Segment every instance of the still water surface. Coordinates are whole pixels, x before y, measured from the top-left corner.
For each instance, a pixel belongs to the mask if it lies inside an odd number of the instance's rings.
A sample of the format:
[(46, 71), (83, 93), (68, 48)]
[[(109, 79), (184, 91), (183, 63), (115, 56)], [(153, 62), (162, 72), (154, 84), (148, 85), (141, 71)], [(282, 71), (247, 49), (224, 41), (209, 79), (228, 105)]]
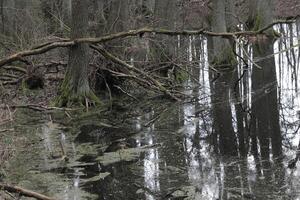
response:
[[(267, 58), (259, 56), (248, 46), (244, 46), (249, 55), (242, 54), (241, 46), (236, 50), (246, 58), (250, 55), (256, 63), (267, 69), (275, 69), (277, 81), (263, 82), (262, 87), (257, 89), (254, 82), (255, 67), (252, 61), (248, 61), (247, 66), (241, 62), (237, 67), (240, 80), (238, 84), (239, 98), (235, 96), (236, 92), (231, 85), (221, 81), (225, 94), (230, 98), (224, 98), (222, 91), (214, 90), (213, 85), (218, 83), (223, 77), (211, 84), (208, 73), (207, 50), (198, 51), (194, 44), (200, 45), (196, 38), (189, 38), (187, 52), (190, 61), (200, 58), (199, 69), (190, 73), (197, 75), (196, 80), (191, 78), (184, 83), (185, 88), (184, 92), (191, 97), (184, 102), (176, 103), (165, 100), (151, 100), (141, 103), (128, 105), (112, 117), (101, 113), (78, 118), (74, 117), (70, 118), (64, 112), (44, 113), (24, 109), (17, 112), (15, 121), (8, 126), (24, 138), (24, 145), (16, 147), (14, 156), (6, 165), (4, 171), (4, 181), (22, 186), (61, 199), (145, 199), (149, 200), (164, 199), (275, 199), (283, 199), (300, 200), (300, 163), (293, 170), (287, 167), (289, 160), (295, 157), (299, 142), (300, 112), (300, 102), (298, 88), (299, 82), (299, 46), (293, 47), (298, 44), (299, 32), (297, 25), (278, 27), (286, 34), (268, 50), (267, 55), (276, 54)], [(207, 40), (202, 38), (200, 42), (201, 49), (207, 49)], [(273, 100), (277, 101), (275, 110), (270, 110)], [(227, 120), (231, 121), (230, 126), (221, 123)], [(221, 115), (229, 110), (232, 116)], [(226, 152), (223, 148), (231, 149), (235, 152)]]

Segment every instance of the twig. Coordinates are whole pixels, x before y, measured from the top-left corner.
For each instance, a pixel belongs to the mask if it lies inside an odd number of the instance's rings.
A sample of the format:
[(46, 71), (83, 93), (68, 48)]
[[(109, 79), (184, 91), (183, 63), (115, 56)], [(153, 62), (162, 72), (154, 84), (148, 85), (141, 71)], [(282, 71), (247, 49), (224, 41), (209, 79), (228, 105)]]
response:
[[(54, 110), (67, 111), (73, 111), (77, 109), (65, 108), (53, 107), (49, 107), (35, 104), (27, 104), (25, 105), (11, 105), (8, 107), (13, 108), (27, 108), (32, 109), (38, 111)], [(0, 106), (0, 108), (7, 108), (7, 105), (3, 106)]]
[(10, 120), (12, 121), (13, 120), (13, 116), (9, 106), (10, 105), (6, 105), (7, 109), (9, 113)]
[(16, 66), (4, 66), (3, 69), (17, 71), (23, 73), (27, 73), (27, 70), (25, 68)]
[(32, 197), (39, 200), (56, 200), (56, 199), (46, 196), (42, 194), (40, 194), (36, 192), (21, 188), (21, 187), (9, 185), (7, 184), (0, 183), (0, 189), (3, 190), (14, 193), (17, 193), (23, 196), (30, 197)]
[(0, 129), (0, 133), (9, 132), (10, 131), (14, 131), (14, 129), (2, 129), (1, 131)]
[(127, 95), (137, 101), (139, 101), (137, 98), (127, 92), (119, 86), (115, 85), (113, 86), (118, 89), (119, 89), (119, 90)]
[(290, 160), (288, 164), (288, 168), (293, 169), (291, 168), (295, 168), (297, 163), (300, 158), (300, 139), (299, 142), (298, 148), (296, 152), (296, 157), (294, 159)]
[(157, 89), (167, 95), (173, 99), (177, 101), (180, 101), (180, 99), (179, 99), (168, 91), (162, 84), (152, 77), (142, 70), (135, 67), (116, 57), (107, 51), (101, 46), (99, 46), (91, 45), (91, 49), (92, 48), (101, 54), (108, 59), (115, 63), (125, 67), (129, 70), (137, 73), (143, 76), (151, 81)]
[(158, 120), (159, 120), (162, 114), (168, 110), (166, 107), (165, 109), (164, 109), (158, 114), (153, 118), (145, 124), (144, 125), (145, 127), (149, 127), (150, 126)]
[(105, 77), (103, 77), (104, 79), (105, 84), (109, 94), (110, 102), (110, 109), (112, 112), (112, 105), (113, 107), (112, 102), (113, 102), (112, 93), (110, 88), (107, 82)]
[(259, 69), (262, 69), (262, 67), (258, 65), (255, 61), (253, 61), (251, 57), (248, 53), (243, 46), (244, 45), (240, 43), (236, 37), (234, 37), (236, 44), (239, 44), (237, 45), (241, 48), (245, 55), (252, 64)]

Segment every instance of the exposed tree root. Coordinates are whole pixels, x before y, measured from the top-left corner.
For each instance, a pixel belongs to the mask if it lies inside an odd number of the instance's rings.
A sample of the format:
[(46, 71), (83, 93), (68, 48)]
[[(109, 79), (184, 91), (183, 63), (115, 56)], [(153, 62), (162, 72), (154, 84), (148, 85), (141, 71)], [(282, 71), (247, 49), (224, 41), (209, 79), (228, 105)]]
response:
[(75, 94), (69, 91), (70, 92), (65, 92), (57, 97), (54, 101), (54, 105), (58, 107), (67, 107), (78, 106), (82, 106), (87, 108), (94, 105), (98, 105), (101, 104), (101, 103), (98, 97), (91, 91), (89, 93)]

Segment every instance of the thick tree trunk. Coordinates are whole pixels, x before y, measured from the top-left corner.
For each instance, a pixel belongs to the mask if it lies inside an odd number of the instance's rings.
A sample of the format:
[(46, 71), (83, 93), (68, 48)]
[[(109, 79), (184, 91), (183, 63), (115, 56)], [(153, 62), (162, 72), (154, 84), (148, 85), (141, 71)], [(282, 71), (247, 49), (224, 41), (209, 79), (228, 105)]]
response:
[(94, 0), (93, 3), (93, 12), (95, 13), (94, 16), (94, 21), (95, 27), (94, 25), (95, 31), (94, 30), (95, 34), (98, 37), (103, 35), (105, 28), (107, 25), (107, 23), (106, 18), (104, 14), (105, 8), (105, 0)]
[[(227, 66), (231, 67), (231, 65), (235, 64), (234, 62), (235, 60), (229, 40), (219, 37), (214, 37), (213, 40), (213, 64), (218, 68), (222, 68)], [(213, 7), (211, 23), (212, 31), (215, 32), (227, 32), (226, 20), (225, 9), (225, 0), (213, 0), (212, 3)]]
[[(270, 155), (269, 147), (270, 145), (269, 137), (271, 139), (273, 155), (276, 157), (282, 155), (282, 139), (279, 122), (279, 113), (277, 95), (277, 83), (275, 61), (273, 57), (266, 59), (256, 63), (263, 69), (258, 69), (254, 65), (252, 75), (252, 88), (254, 96), (252, 98), (253, 103), (252, 104), (253, 114), (255, 123), (258, 130), (258, 135), (261, 152), (263, 159), (269, 159)], [(249, 23), (254, 25), (253, 29), (259, 29), (273, 22), (273, 1), (269, 0), (257, 0), (257, 7), (255, 11), (255, 22)], [(254, 59), (257, 58), (263, 58), (274, 53), (273, 47), (274, 35), (274, 30), (270, 28), (265, 37), (258, 38), (253, 50)]]
[[(231, 83), (232, 73), (230, 72), (218, 73), (216, 80), (211, 84), (212, 100), (214, 110), (213, 113), (213, 120), (215, 131), (219, 139), (218, 144), (220, 152), (225, 155), (237, 155), (237, 147), (235, 135), (232, 124), (232, 113), (230, 103), (229, 95)], [(211, 61), (211, 65), (218, 70), (222, 71), (224, 67), (228, 67), (232, 68), (235, 63), (235, 58), (233, 54), (230, 42), (226, 39), (215, 37), (213, 39), (213, 43), (212, 56), (210, 56)], [(217, 32), (226, 32), (227, 30), (226, 24), (225, 7), (225, 0), (212, 0), (213, 9), (211, 23), (212, 31)], [(213, 76), (210, 76), (212, 82)]]
[[(60, 106), (70, 106), (73, 104), (85, 104), (91, 101), (93, 103), (98, 102), (97, 98), (91, 90), (89, 86), (88, 73), (88, 59), (89, 55), (88, 53), (89, 49), (88, 44), (78, 44), (71, 47), (69, 53), (69, 60), (66, 74), (62, 85), (60, 91), (61, 93), (56, 102)], [(87, 2), (80, 0), (72, 0), (72, 24), (71, 37), (72, 39), (77, 38), (88, 37), (88, 6)]]

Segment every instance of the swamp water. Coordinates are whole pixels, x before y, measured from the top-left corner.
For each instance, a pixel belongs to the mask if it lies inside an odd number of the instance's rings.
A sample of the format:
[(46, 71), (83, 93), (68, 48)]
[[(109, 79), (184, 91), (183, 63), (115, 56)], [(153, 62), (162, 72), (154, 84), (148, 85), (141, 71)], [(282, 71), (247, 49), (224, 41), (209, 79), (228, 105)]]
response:
[[(164, 102), (154, 102), (155, 106), (150, 104), (131, 116), (113, 121), (96, 119), (97, 117), (87, 117), (75, 122), (71, 120), (64, 113), (46, 114), (23, 109), (17, 112), (16, 119), (11, 128), (25, 140), (22, 146), (15, 147), (14, 157), (7, 163), (4, 172), (4, 181), (11, 183), (61, 199), (225, 199), (300, 199), (300, 180), (300, 168), (299, 164), (292, 170), (287, 168), (288, 160), (294, 157), (299, 136), (291, 132), (300, 125), (297, 120), (287, 128), (283, 144), (284, 157), (273, 158), (271, 152), (269, 160), (265, 160), (260, 156), (249, 153), (247, 157), (241, 157), (222, 156), (215, 152), (214, 147), (209, 136), (212, 124), (209, 111), (205, 105), (191, 103), (179, 104)], [(60, 119), (56, 121), (53, 115), (59, 115), (64, 116), (64, 120)], [(286, 113), (285, 118), (292, 117)], [(67, 124), (73, 124), (72, 128)], [(65, 153), (67, 160), (63, 158)], [(69, 121), (65, 124), (59, 123)]]
[[(257, 63), (266, 68), (273, 64), (277, 81), (264, 83), (260, 89), (252, 89), (254, 69), (253, 63), (249, 61), (247, 70), (241, 63), (238, 67), (240, 99), (234, 98), (232, 91), (229, 99), (222, 98), (222, 91), (214, 91), (209, 83), (206, 50), (195, 55), (204, 61), (198, 65), (203, 67), (190, 73), (198, 76), (196, 82), (200, 82), (200, 86), (195, 85), (195, 80), (189, 79), (185, 84), (185, 93), (192, 97), (187, 101), (179, 103), (170, 102), (166, 100), (151, 100), (141, 103), (119, 106), (111, 115), (105, 115), (103, 111), (95, 111), (85, 116), (76, 117), (67, 111), (51, 112), (40, 112), (29, 109), (18, 109), (13, 122), (6, 127), (14, 130), (14, 136), (22, 138), (21, 145), (14, 147), (13, 157), (6, 163), (0, 175), (4, 182), (13, 184), (63, 200), (88, 199), (197, 199), (201, 200), (234, 199), (281, 199), (300, 200), (300, 163), (293, 170), (287, 167), (289, 160), (295, 157), (300, 137), (298, 132), (300, 125), (299, 117), (300, 103), (298, 88), (299, 82), (299, 46), (294, 47), (297, 42), (298, 34), (296, 25), (289, 27), (280, 27), (287, 33), (285, 38), (276, 42), (268, 54), (277, 53), (261, 62), (257, 57)], [(195, 42), (195, 38), (189, 38), (190, 44), (186, 52), (193, 54)], [(278, 109), (270, 110), (273, 100), (277, 101)], [(223, 92), (229, 92), (225, 82), (221, 82)], [(205, 39), (200, 42), (204, 50), (207, 42)], [(252, 50), (247, 47), (248, 56), (253, 56)], [(234, 151), (224, 155), (224, 148)], [(231, 123), (223, 124), (228, 118)], [(242, 52), (242, 48), (237, 48), (237, 52)], [(251, 122), (253, 115), (257, 121)], [(223, 114), (229, 111), (231, 116)]]

